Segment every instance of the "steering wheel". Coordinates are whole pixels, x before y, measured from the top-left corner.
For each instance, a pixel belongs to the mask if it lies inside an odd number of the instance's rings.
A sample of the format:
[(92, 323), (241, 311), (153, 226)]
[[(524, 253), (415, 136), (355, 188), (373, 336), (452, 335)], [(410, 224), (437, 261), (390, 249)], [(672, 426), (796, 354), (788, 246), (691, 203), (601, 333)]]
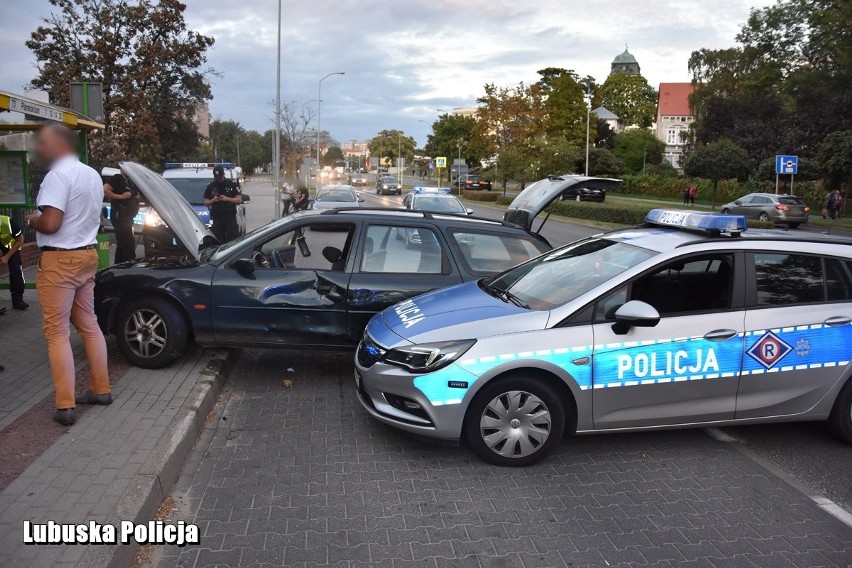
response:
[(274, 249), (272, 255), (273, 253), (273, 258), (277, 266), (277, 267), (282, 269), (287, 268), (287, 267), (278, 249)]
[(264, 253), (260, 250), (255, 250), (252, 255), (252, 259), (259, 268), (267, 269), (271, 267), (271, 263)]

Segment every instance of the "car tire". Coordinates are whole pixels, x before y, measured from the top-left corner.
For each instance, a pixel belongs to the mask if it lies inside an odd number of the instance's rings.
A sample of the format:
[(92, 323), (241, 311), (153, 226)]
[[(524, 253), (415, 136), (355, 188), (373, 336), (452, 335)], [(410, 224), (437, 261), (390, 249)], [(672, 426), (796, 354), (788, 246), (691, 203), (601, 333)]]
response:
[(730, 214), (730, 209), (726, 208), (724, 208), (721, 210), (721, 214), (728, 215)]
[(788, 223), (787, 226), (790, 229), (797, 229), (800, 225), (800, 223)]
[(125, 357), (135, 366), (150, 369), (158, 369), (169, 365), (184, 353), (188, 340), (188, 325), (183, 315), (175, 305), (166, 299), (154, 297), (155, 298), (139, 298), (131, 300), (121, 307), (115, 323), (115, 331), (119, 348)]
[(758, 218), (759, 221), (764, 222), (769, 222), (770, 220), (769, 215), (765, 212), (761, 212)]
[[(566, 425), (566, 406), (555, 390), (539, 379), (522, 374), (512, 374), (497, 379), (485, 385), (474, 398), (468, 409), (463, 428), (464, 437), (475, 453), (486, 462), (499, 466), (520, 467), (530, 465), (547, 457), (561, 441)], [(528, 412), (521, 412), (525, 407)]]
[(849, 380), (839, 394), (828, 420), (829, 427), (839, 438), (849, 444), (852, 444), (852, 380)]

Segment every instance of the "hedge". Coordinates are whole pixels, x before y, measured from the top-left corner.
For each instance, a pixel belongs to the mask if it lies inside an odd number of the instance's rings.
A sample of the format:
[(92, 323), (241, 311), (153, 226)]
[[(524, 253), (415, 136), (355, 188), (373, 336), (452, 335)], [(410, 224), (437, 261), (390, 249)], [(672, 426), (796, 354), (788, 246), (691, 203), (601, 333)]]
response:
[(487, 202), (497, 202), (502, 195), (496, 192), (490, 191), (462, 190), (462, 194), (463, 198), (474, 201)]
[[(636, 175), (627, 175), (622, 178), (622, 184), (610, 193), (648, 197), (659, 197), (680, 199), (685, 186), (695, 185), (700, 198), (707, 200), (712, 194), (713, 180), (682, 178), (666, 178)], [(716, 199), (717, 204), (724, 204), (750, 193), (760, 192), (775, 193), (775, 182), (751, 180), (742, 183), (736, 180), (725, 180), (719, 182)], [(794, 183), (794, 194), (804, 199), (812, 209), (820, 210), (825, 193), (820, 183), (809, 181)]]

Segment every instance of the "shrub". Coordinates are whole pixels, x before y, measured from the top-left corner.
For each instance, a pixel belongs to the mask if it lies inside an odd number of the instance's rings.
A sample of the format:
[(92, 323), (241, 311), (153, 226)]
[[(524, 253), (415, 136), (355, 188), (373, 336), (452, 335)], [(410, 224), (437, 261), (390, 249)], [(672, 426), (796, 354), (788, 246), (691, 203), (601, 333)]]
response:
[(498, 192), (491, 191), (462, 190), (462, 197), (467, 200), (486, 202), (497, 202), (500, 197), (503, 197)]

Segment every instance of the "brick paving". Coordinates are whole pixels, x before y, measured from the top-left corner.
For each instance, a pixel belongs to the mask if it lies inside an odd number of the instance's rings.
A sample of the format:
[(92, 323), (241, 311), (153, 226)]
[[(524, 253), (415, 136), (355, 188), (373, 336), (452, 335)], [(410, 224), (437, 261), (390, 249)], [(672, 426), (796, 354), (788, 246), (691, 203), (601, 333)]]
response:
[[(524, 469), (495, 468), (483, 463), (465, 449), (436, 446), (412, 440), (368, 418), (354, 398), (350, 356), (305, 356), (270, 352), (243, 355), (226, 387), (223, 414), (212, 423), (172, 496), (180, 505), (175, 517), (198, 523), (203, 536), (200, 546), (159, 549), (159, 567), (254, 566), (381, 568), (624, 566), (769, 567), (848, 566), (852, 563), (852, 529), (820, 510), (811, 500), (740, 453), (700, 431), (610, 435), (568, 439), (546, 462)], [(283, 388), (282, 379), (294, 379), (293, 388)]]

